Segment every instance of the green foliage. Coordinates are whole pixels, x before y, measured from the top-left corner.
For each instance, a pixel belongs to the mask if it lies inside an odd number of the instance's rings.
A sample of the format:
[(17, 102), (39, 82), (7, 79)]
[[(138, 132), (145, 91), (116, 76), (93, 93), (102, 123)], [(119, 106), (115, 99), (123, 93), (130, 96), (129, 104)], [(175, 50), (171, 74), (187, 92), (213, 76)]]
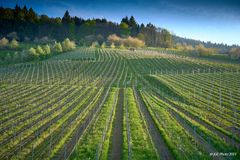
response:
[(174, 88), (167, 85), (168, 83), (164, 81), (162, 81), (156, 76), (146, 76), (146, 80), (150, 81), (152, 85), (156, 88), (161, 88), (160, 90), (165, 96), (169, 96), (174, 97), (180, 100), (180, 99), (182, 100), (183, 98), (179, 95), (177, 93), (174, 89)]
[(17, 40), (16, 39), (12, 39), (12, 40), (9, 44), (9, 40), (7, 38), (3, 37), (0, 41), (0, 48), (3, 49), (17, 49), (19, 46), (19, 44)]
[(72, 50), (76, 48), (76, 45), (74, 41), (70, 41), (69, 38), (66, 38), (62, 43), (62, 47), (63, 51), (68, 51)]
[(125, 47), (123, 43), (118, 47), (121, 49), (125, 49)]
[[(49, 44), (42, 45), (38, 45), (34, 47), (34, 45), (25, 46), (24, 45), (23, 50), (20, 55), (16, 55), (14, 56), (14, 52), (12, 55), (14, 57), (13, 60), (17, 62), (16, 57), (17, 57), (18, 57), (18, 62), (23, 61), (28, 61), (34, 59), (43, 59), (48, 58), (54, 54), (55, 53), (61, 53), (64, 51), (69, 51), (75, 49), (75, 47), (76, 47), (74, 42), (69, 40), (70, 39), (66, 39), (62, 42), (62, 44), (60, 42), (58, 42), (50, 46)], [(12, 45), (16, 47), (16, 45), (13, 45), (15, 40), (11, 41)], [(62, 45), (66, 48), (63, 51)], [(26, 48), (26, 52), (25, 54), (25, 50)]]
[(8, 38), (7, 40), (4, 36), (0, 41), (0, 48), (6, 48), (7, 47), (9, 43)]
[(49, 45), (47, 44), (48, 45), (44, 45), (42, 48), (46, 55), (50, 55), (51, 54), (51, 50)]
[(145, 37), (144, 34), (140, 33), (137, 35), (137, 37), (138, 39), (143, 41), (144, 42), (145, 41)]
[(7, 53), (5, 57), (5, 61), (10, 62), (12, 58), (10, 54), (11, 53)]
[(19, 44), (17, 40), (13, 39), (10, 43), (9, 46), (11, 49), (15, 49), (19, 47)]
[[(131, 52), (127, 50), (118, 50), (84, 47), (79, 47), (75, 50), (53, 56), (48, 60), (13, 65), (1, 66), (0, 71), (0, 87), (1, 91), (0, 98), (4, 102), (1, 117), (3, 132), (0, 136), (0, 141), (5, 143), (0, 147), (1, 156), (9, 159), (9, 153), (13, 153), (10, 159), (39, 159), (46, 156), (50, 159), (58, 159), (73, 153), (69, 159), (99, 159), (110, 159), (111, 142), (113, 119), (116, 119), (116, 104), (118, 104), (118, 88), (114, 88), (115, 85), (124, 89), (123, 103), (119, 103), (124, 110), (123, 114), (122, 147), (122, 159), (142, 160), (149, 159), (161, 159), (156, 155), (154, 143), (168, 148), (174, 159), (186, 160), (211, 159), (208, 151), (213, 150), (224, 153), (234, 153), (239, 151), (236, 146), (240, 141), (235, 129), (240, 124), (238, 111), (239, 97), (239, 84), (240, 72), (239, 65), (214, 61), (207, 59), (179, 55), (170, 50), (160, 49), (155, 50), (141, 49)], [(12, 50), (5, 52), (1, 49), (0, 55), (5, 54), (9, 62), (25, 53)], [(152, 133), (157, 133), (162, 138), (164, 143), (155, 143), (156, 138)], [(134, 84), (143, 88), (136, 89), (139, 99), (135, 95), (130, 87)], [(30, 52), (37, 55), (38, 46), (31, 44)], [(42, 50), (46, 53), (49, 49), (49, 45), (41, 45)], [(21, 138), (13, 136), (21, 131)], [(47, 125), (48, 129), (37, 132)], [(8, 61), (1, 57), (0, 63)], [(137, 103), (141, 99), (144, 103)], [(152, 126), (145, 126), (150, 122)], [(156, 130), (151, 129), (154, 124)], [(239, 155), (232, 158), (239, 159)], [(149, 122), (147, 118), (154, 120)], [(76, 146), (74, 152), (72, 146)], [(27, 143), (22, 142), (29, 139)], [(40, 118), (37, 124), (34, 123)], [(148, 118), (145, 113), (149, 113)], [(15, 115), (24, 112), (24, 114)]]
[(131, 132), (131, 141), (132, 159), (135, 160), (140, 160), (153, 159), (157, 159), (157, 156), (153, 145), (149, 136), (148, 132), (145, 127), (145, 123), (140, 114), (139, 109), (134, 96), (133, 91), (132, 89), (128, 88), (126, 90), (127, 104), (129, 116), (129, 121)]
[(173, 44), (172, 36), (168, 30), (164, 29), (162, 29), (159, 34), (159, 38), (158, 43), (160, 47), (166, 48), (170, 48), (174, 45)]
[(130, 34), (130, 30), (128, 24), (124, 23), (126, 22), (121, 22), (120, 27), (121, 31), (121, 35), (125, 35), (125, 36)]
[(134, 17), (132, 15), (129, 20), (128, 26), (129, 25), (131, 27), (136, 27), (137, 25), (137, 23)]
[(124, 23), (128, 25), (129, 23), (128, 17), (127, 16), (123, 18), (122, 17), (121, 23)]
[[(106, 136), (104, 141), (102, 141), (103, 134), (105, 129), (105, 127), (107, 127), (106, 123), (108, 122), (108, 118), (112, 108), (112, 104), (114, 104), (114, 98), (116, 91), (116, 89), (112, 88), (114, 89), (111, 89), (107, 98), (99, 114), (100, 114), (97, 118), (94, 124), (90, 126), (90, 130), (91, 129), (87, 134), (84, 134), (84, 139), (80, 139), (75, 151), (70, 158), (71, 159), (76, 159), (74, 158), (81, 159), (95, 159), (97, 155), (101, 158), (98, 159), (106, 159), (107, 157), (106, 153), (108, 153), (109, 145), (109, 140), (111, 131), (110, 127), (107, 131)], [(100, 144), (102, 144), (102, 148), (99, 148)], [(112, 123), (112, 122), (113, 121), (109, 122)]]
[(126, 22), (121, 22), (120, 27), (123, 29), (128, 29), (128, 24), (124, 23)]
[(187, 45), (186, 43), (182, 44), (181, 43), (177, 43), (175, 47), (175, 48), (179, 50), (188, 52), (192, 52), (194, 49), (192, 45)]
[(63, 51), (62, 46), (60, 42), (56, 43), (53, 45), (53, 51), (57, 53), (61, 53)]
[(122, 19), (121, 24), (125, 24), (124, 23), (128, 25), (128, 26), (132, 28), (137, 27), (137, 23), (134, 17), (132, 15), (130, 18), (126, 17)]
[(98, 34), (96, 38), (97, 41), (100, 46), (104, 41), (104, 37), (100, 34)]
[(206, 48), (203, 44), (199, 44), (195, 46), (195, 51), (200, 55), (204, 56), (218, 53), (218, 50), (215, 48)]
[(181, 44), (182, 43), (177, 43), (175, 46), (176, 49), (182, 51), (190, 53), (194, 53), (196, 55), (203, 56), (207, 56), (209, 57), (215, 54), (218, 54), (219, 52), (217, 48), (207, 48), (201, 43), (200, 43), (194, 47), (191, 45), (189, 45), (185, 43)]
[(93, 18), (92, 20), (88, 19), (85, 23), (86, 26), (95, 26), (96, 24), (96, 22)]
[[(145, 27), (144, 25), (139, 26), (134, 17), (132, 15), (130, 18), (126, 17), (122, 19), (120, 25), (113, 22), (108, 21), (105, 19), (89, 19), (85, 20), (81, 18), (77, 17), (72, 17), (67, 10), (62, 18), (52, 18), (45, 15), (37, 15), (32, 8), (28, 9), (25, 5), (22, 9), (20, 6), (16, 5), (15, 9), (4, 8), (0, 8), (1, 13), (0, 19), (5, 25), (1, 27), (1, 32), (2, 36), (13, 35), (10, 39), (25, 39), (29, 41), (34, 39), (38, 37), (44, 37), (48, 36), (50, 40), (54, 39), (58, 41), (66, 38), (67, 37), (76, 41), (79, 41), (80, 39), (84, 40), (84, 44), (90, 46), (94, 41), (98, 41), (100, 45), (107, 39), (105, 38), (114, 33), (121, 36), (126, 37), (130, 35), (133, 37), (137, 37), (141, 40), (145, 42), (147, 46), (170, 47), (172, 42), (169, 38), (168, 32), (160, 33), (158, 28), (151, 24), (149, 24)], [(89, 42), (86, 37), (90, 35), (94, 36), (94, 39)], [(114, 42), (117, 47), (122, 44)], [(161, 39), (161, 42), (158, 40)], [(63, 49), (65, 51), (64, 46)]]
[(113, 43), (112, 42), (110, 47), (113, 49), (115, 48), (115, 44)]
[(33, 9), (31, 7), (26, 15), (26, 20), (30, 22), (36, 22), (38, 17), (37, 16), (37, 15)]
[(67, 24), (72, 23), (72, 22), (68, 9), (64, 14), (63, 18), (62, 19), (62, 23)]
[(230, 57), (233, 58), (240, 59), (240, 48), (233, 47), (233, 49), (232, 47), (229, 53)]
[(20, 56), (18, 52), (14, 52), (13, 57), (13, 61), (17, 62), (18, 60), (19, 62)]
[(31, 47), (28, 51), (28, 52), (30, 56), (31, 57), (35, 58), (39, 57), (39, 55), (36, 50), (37, 49), (35, 49)]
[(101, 48), (106, 48), (106, 43), (104, 41), (101, 46)]
[(149, 23), (146, 27), (142, 26), (140, 33), (144, 35), (144, 39), (147, 46), (153, 46), (165, 48), (171, 48), (173, 45), (173, 39), (171, 34), (168, 30), (164, 29), (156, 28), (153, 24)]
[(99, 47), (99, 43), (96, 41), (92, 43), (91, 47), (92, 47), (94, 48)]
[(41, 46), (38, 45), (36, 49), (36, 53), (39, 55), (44, 55), (45, 53)]

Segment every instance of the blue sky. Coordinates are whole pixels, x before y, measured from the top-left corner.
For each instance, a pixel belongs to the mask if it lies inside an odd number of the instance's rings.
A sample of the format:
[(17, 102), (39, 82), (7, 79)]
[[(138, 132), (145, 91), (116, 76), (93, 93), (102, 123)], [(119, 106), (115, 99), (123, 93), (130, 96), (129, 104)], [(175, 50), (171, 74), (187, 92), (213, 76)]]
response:
[(6, 7), (14, 7), (16, 3), (22, 6), (26, 4), (29, 8), (31, 5), (38, 14), (46, 14), (52, 17), (62, 17), (65, 11), (68, 10), (72, 16), (77, 16), (85, 18), (106, 18), (109, 20), (119, 23), (123, 17), (132, 15), (136, 18), (137, 22), (147, 24), (149, 21), (157, 26), (166, 28), (178, 36), (199, 40), (215, 42), (219, 43), (234, 44), (240, 45), (240, 0), (77, 0), (20, 0), (1, 0), (0, 5)]

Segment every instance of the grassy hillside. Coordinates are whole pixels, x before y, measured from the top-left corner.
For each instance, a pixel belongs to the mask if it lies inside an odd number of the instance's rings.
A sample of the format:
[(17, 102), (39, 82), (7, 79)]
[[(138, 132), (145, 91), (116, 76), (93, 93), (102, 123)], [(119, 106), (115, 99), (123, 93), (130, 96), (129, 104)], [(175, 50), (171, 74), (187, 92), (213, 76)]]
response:
[[(216, 154), (226, 154), (220, 159), (240, 159), (240, 67), (239, 63), (230, 61), (214, 60), (210, 58), (202, 58), (186, 55), (171, 51), (151, 49), (140, 49), (133, 51), (126, 49), (118, 49), (86, 47), (80, 47), (72, 51), (67, 51), (61, 54), (55, 55), (50, 58), (23, 63), (12, 64), (0, 67), (0, 159), (129, 159), (143, 160), (148, 159), (215, 159)], [(113, 145), (117, 142), (122, 145)]]

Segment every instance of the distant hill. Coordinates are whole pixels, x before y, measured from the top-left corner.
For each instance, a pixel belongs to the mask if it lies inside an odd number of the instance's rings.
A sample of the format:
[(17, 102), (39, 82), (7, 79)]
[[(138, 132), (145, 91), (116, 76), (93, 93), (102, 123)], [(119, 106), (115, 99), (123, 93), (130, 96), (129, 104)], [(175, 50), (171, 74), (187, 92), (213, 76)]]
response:
[(205, 42), (203, 41), (197, 40), (186, 38), (181, 37), (174, 35), (173, 34), (173, 39), (175, 44), (179, 43), (184, 44), (184, 43), (188, 45), (192, 45), (194, 47), (199, 44), (203, 44), (205, 47), (210, 48), (218, 48), (221, 53), (225, 53), (229, 51), (232, 47), (240, 47), (237, 45), (229, 45), (221, 43), (222, 44), (217, 43), (213, 43), (208, 41), (209, 42)]

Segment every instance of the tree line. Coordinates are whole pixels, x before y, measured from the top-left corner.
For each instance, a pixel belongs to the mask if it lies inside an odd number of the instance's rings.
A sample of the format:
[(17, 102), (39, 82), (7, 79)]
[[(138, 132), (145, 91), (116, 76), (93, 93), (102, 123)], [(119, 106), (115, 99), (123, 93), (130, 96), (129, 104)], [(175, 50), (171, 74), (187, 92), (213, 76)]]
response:
[(138, 24), (133, 16), (129, 17), (125, 17), (121, 20), (120, 24), (109, 21), (104, 18), (100, 19), (98, 18), (88, 19), (84, 19), (80, 17), (70, 15), (69, 11), (66, 11), (63, 17), (57, 17), (51, 18), (46, 15), (39, 15), (31, 8), (28, 9), (26, 6), (21, 7), (16, 5), (14, 9), (0, 7), (0, 24), (5, 24), (0, 27), (0, 38), (5, 37), (12, 33), (17, 33), (17, 37), (13, 37), (20, 41), (36, 41), (44, 37), (48, 39), (53, 39), (57, 41), (61, 41), (68, 37), (69, 39), (73, 40), (78, 43), (84, 45), (90, 45), (97, 40), (99, 44), (100, 44), (107, 40), (108, 36), (114, 34), (122, 38), (126, 38), (130, 36), (142, 40), (148, 46), (161, 47), (168, 48), (173, 46), (173, 41), (171, 33), (168, 30), (159, 28), (150, 23), (146, 25), (142, 24)]
[(69, 11), (66, 11), (62, 17), (55, 17), (51, 18), (46, 15), (39, 15), (31, 8), (28, 9), (26, 6), (21, 7), (17, 5), (13, 9), (0, 7), (0, 24), (4, 24), (0, 28), (0, 48), (4, 48), (13, 49), (18, 47), (18, 42), (26, 41), (49, 44), (53, 44), (57, 41), (62, 41), (67, 38), (74, 40), (77, 44), (89, 46), (109, 46), (113, 47), (117, 46), (121, 48), (131, 46), (142, 47), (143, 45), (151, 47), (174, 48), (186, 51), (195, 52), (199, 54), (220, 53), (228, 53), (231, 57), (240, 58), (239, 46), (229, 46), (225, 44), (217, 44), (215, 43), (198, 41), (179, 37), (171, 34), (168, 30), (157, 27), (150, 23), (146, 25), (142, 24), (138, 24), (134, 17), (124, 17), (119, 24), (109, 21), (104, 18), (100, 19), (98, 18), (88, 19), (84, 19), (80, 17), (70, 15)]

